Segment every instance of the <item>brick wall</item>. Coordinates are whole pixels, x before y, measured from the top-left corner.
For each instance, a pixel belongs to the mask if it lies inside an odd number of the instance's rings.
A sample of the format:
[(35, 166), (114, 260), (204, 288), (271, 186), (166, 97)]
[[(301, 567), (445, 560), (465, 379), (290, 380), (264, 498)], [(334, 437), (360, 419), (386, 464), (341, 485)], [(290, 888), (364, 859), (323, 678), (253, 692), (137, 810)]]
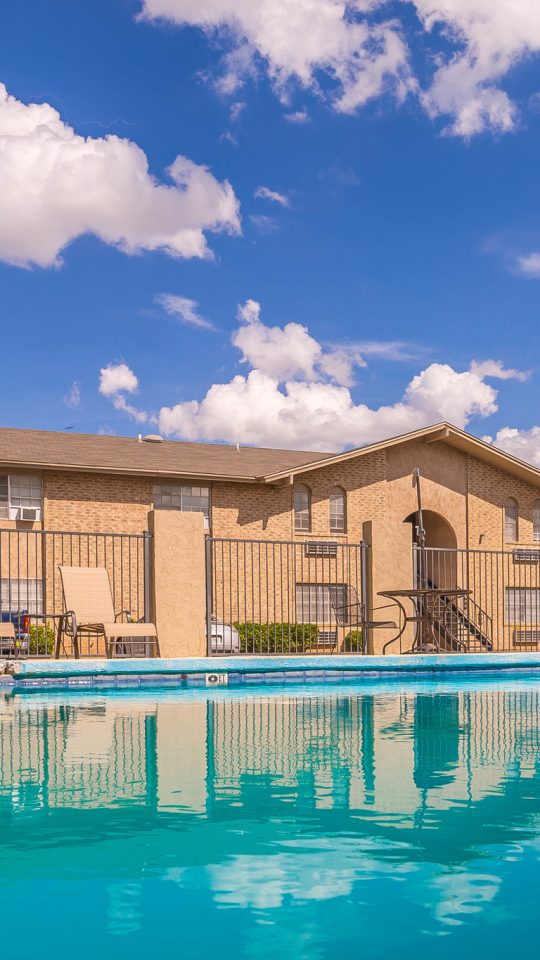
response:
[[(383, 451), (365, 457), (360, 461), (352, 461), (306, 473), (298, 477), (298, 481), (308, 486), (311, 492), (312, 510), (312, 523), (311, 536), (329, 539), (329, 493), (335, 485), (343, 487), (347, 497), (347, 532), (344, 539), (356, 542), (362, 538), (362, 523), (370, 519), (383, 519), (386, 508), (386, 455)], [(212, 487), (212, 533), (217, 537), (287, 540), (295, 538), (306, 539), (306, 533), (295, 534), (293, 511), (293, 487), (288, 484), (276, 487), (236, 483), (219, 483)], [(332, 533), (332, 539), (341, 539), (336, 535)]]
[(124, 476), (113, 476), (78, 473), (45, 472), (44, 477), (44, 525), (46, 529), (53, 530), (125, 533), (141, 533), (147, 529), (148, 521), (147, 517), (151, 504), (151, 483), (149, 479)]
[(539, 489), (494, 467), (468, 456), (468, 492), (469, 548), (500, 550), (508, 547), (503, 538), (504, 512), (504, 501), (512, 496), (518, 503), (518, 543), (528, 545), (533, 543), (532, 513), (534, 504), (540, 497)]

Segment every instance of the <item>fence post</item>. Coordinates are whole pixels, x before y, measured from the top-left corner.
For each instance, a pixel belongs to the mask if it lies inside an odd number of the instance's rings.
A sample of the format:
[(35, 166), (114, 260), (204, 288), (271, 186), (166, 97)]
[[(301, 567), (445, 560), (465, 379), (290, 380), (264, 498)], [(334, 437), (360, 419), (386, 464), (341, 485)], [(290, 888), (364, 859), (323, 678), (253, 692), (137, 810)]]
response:
[(152, 571), (151, 544), (152, 536), (149, 531), (144, 531), (143, 550), (144, 578), (144, 618), (146, 622), (152, 622)]
[(212, 540), (208, 534), (205, 538), (205, 570), (206, 592), (206, 633), (207, 655), (212, 656), (212, 562)]
[(368, 610), (368, 573), (369, 545), (363, 541), (360, 545), (361, 555), (361, 586), (362, 614), (363, 618), (362, 629), (362, 654), (365, 655), (368, 651), (368, 645), (369, 639), (368, 635), (367, 622), (369, 621)]

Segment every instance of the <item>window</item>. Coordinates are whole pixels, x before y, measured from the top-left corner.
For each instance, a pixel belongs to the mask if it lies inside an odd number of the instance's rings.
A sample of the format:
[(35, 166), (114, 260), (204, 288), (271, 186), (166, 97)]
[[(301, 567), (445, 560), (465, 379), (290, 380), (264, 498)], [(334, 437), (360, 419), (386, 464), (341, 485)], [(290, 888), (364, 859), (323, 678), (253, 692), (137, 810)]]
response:
[[(20, 508), (31, 507), (40, 511), (42, 506), (42, 482), (40, 477), (23, 475), (0, 475), (0, 519), (18, 519)], [(38, 512), (37, 519), (41, 518)]]
[(342, 610), (347, 607), (347, 599), (348, 593), (346, 584), (297, 584), (295, 593), (296, 607), (296, 619), (298, 623), (318, 623), (331, 624), (335, 623), (334, 605)]
[(341, 487), (337, 486), (330, 491), (329, 498), (329, 528), (331, 533), (344, 533), (346, 529), (346, 498), (344, 490)]
[(512, 498), (508, 498), (504, 505), (504, 538), (505, 542), (514, 542), (518, 540), (518, 508), (517, 501)]
[(210, 492), (208, 487), (190, 486), (175, 484), (156, 484), (153, 488), (153, 501), (156, 509), (175, 509), (185, 512), (203, 512), (207, 526), (209, 521), (210, 503)]
[(533, 540), (538, 542), (540, 539), (540, 500), (537, 500), (533, 507)]
[(302, 484), (298, 484), (294, 490), (294, 527), (296, 532), (309, 532), (311, 528), (311, 496), (309, 488)]
[(506, 622), (511, 624), (540, 625), (540, 589), (532, 588), (519, 588), (507, 587), (505, 591), (505, 618)]
[(0, 579), (0, 607), (2, 611), (13, 613), (24, 610), (34, 614), (42, 612), (43, 594), (43, 581), (39, 579), (32, 579)]

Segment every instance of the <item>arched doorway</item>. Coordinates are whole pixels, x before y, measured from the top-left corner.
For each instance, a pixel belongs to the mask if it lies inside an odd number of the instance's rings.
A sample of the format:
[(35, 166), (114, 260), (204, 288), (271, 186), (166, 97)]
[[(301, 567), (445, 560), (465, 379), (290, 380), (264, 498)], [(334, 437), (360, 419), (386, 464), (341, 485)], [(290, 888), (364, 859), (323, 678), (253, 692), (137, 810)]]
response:
[(456, 587), (457, 571), (457, 538), (452, 525), (442, 516), (433, 510), (423, 510), (423, 522), (425, 533), (425, 551), (416, 546), (416, 539), (418, 527), (418, 514), (415, 512), (406, 517), (404, 522), (411, 524), (413, 548), (415, 558), (416, 576), (419, 585), (446, 588)]

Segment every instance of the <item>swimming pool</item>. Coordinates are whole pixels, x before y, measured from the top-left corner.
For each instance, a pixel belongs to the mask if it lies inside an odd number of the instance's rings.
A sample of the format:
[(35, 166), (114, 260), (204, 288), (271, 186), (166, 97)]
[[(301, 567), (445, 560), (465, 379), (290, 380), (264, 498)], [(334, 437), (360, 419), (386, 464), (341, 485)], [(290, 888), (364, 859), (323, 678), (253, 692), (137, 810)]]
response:
[(151, 956), (227, 958), (339, 957), (466, 958), (488, 951), (494, 959), (536, 943), (540, 841), (540, 681), (522, 675), (497, 682), (492, 679), (402, 680), (263, 688), (0, 693), (0, 892), (3, 909), (2, 946), (6, 957), (141, 958)]

